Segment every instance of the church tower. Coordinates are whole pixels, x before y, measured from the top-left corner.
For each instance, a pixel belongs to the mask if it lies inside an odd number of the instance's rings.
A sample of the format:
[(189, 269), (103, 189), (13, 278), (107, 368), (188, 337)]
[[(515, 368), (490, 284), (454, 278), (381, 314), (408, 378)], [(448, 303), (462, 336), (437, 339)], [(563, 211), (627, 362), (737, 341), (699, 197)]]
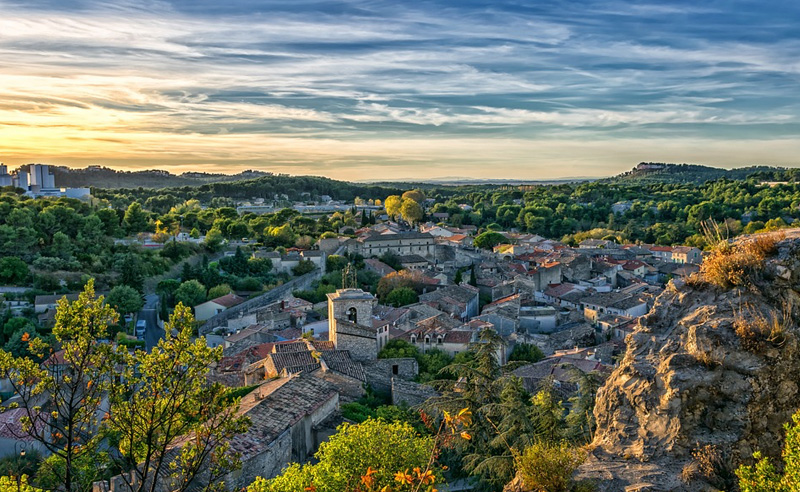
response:
[(352, 359), (362, 361), (376, 359), (378, 351), (388, 342), (388, 327), (374, 328), (372, 312), (377, 300), (372, 294), (356, 288), (344, 288), (328, 294), (329, 340), (333, 342), (337, 350), (349, 350)]

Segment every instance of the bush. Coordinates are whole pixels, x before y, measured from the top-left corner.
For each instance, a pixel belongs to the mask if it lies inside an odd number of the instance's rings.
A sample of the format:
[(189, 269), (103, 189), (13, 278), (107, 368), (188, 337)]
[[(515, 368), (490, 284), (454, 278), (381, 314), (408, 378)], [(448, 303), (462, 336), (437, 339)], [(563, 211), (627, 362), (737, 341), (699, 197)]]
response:
[(773, 312), (766, 314), (750, 306), (737, 313), (734, 320), (734, 329), (744, 349), (755, 352), (763, 350), (769, 345), (778, 347), (784, 345), (787, 335), (787, 329), (791, 327), (792, 321), (788, 308), (784, 308), (780, 315)]
[(362, 423), (370, 418), (375, 418), (377, 415), (375, 411), (363, 404), (356, 402), (349, 403), (341, 404), (341, 411), (344, 418), (358, 423)]
[(739, 287), (751, 283), (762, 270), (765, 259), (776, 252), (778, 242), (785, 236), (781, 233), (773, 233), (771, 234), (763, 234), (733, 243), (723, 241), (719, 243), (701, 265), (699, 275), (700, 279), (723, 288)]
[(572, 476), (575, 471), (586, 459), (586, 453), (583, 449), (573, 447), (565, 442), (558, 444), (538, 442), (526, 448), (522, 454), (517, 456), (515, 460), (517, 470), (526, 488), (536, 492), (568, 492), (576, 490), (578, 485), (572, 480)]

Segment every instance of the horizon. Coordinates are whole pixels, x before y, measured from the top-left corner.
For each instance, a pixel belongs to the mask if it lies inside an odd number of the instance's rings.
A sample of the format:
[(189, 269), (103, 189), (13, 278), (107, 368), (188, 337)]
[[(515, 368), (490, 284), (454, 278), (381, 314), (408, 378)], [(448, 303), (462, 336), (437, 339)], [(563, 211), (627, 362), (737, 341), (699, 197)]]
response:
[(625, 172), (640, 162), (696, 162), (727, 169), (755, 165), (797, 167), (800, 153), (800, 102), (797, 97), (800, 6), (734, 1), (698, 5), (685, 1), (630, 4), (610, 0), (573, 3), (455, 2), (443, 0), (411, 5), (386, 2), (306, 0), (293, 4), (239, 0), (222, 5), (202, 1), (102, 2), (90, 0), (16, 2), (0, 0), (4, 15), (0, 22), (0, 160), (12, 168), (32, 161), (72, 167), (95, 165), (131, 171), (159, 168), (178, 174), (185, 172), (236, 173), (247, 169), (357, 181), (425, 181), (460, 176), (464, 179), (524, 180), (595, 179)]

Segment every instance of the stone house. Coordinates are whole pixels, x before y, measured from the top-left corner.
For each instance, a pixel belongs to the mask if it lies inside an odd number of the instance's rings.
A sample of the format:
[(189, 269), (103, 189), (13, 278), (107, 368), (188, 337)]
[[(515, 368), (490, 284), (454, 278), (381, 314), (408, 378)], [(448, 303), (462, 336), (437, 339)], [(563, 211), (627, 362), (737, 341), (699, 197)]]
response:
[(227, 295), (216, 298), (194, 306), (195, 318), (198, 321), (205, 321), (230, 308), (238, 305), (247, 300), (242, 297), (232, 294), (227, 294)]

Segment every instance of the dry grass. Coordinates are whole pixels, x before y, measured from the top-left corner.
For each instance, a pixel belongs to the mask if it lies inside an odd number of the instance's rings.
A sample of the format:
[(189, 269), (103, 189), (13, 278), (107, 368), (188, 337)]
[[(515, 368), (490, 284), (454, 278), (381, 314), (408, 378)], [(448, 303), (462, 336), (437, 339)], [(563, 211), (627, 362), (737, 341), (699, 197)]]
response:
[(733, 472), (733, 467), (729, 455), (716, 445), (709, 444), (701, 446), (698, 445), (692, 452), (692, 461), (685, 465), (681, 473), (681, 479), (687, 483), (699, 478), (703, 479), (713, 486), (720, 488), (724, 490), (729, 490), (735, 484), (735, 476)]
[(777, 243), (784, 238), (784, 233), (771, 233), (758, 235), (732, 243), (722, 239), (718, 242), (709, 256), (703, 260), (699, 274), (700, 279), (723, 288), (740, 287), (751, 283), (762, 270), (766, 259), (777, 251)]
[(792, 324), (791, 310), (790, 306), (784, 306), (780, 313), (772, 312), (766, 314), (750, 306), (745, 306), (734, 317), (734, 328), (743, 348), (753, 352), (764, 350), (767, 346), (780, 347), (785, 343), (788, 331)]

